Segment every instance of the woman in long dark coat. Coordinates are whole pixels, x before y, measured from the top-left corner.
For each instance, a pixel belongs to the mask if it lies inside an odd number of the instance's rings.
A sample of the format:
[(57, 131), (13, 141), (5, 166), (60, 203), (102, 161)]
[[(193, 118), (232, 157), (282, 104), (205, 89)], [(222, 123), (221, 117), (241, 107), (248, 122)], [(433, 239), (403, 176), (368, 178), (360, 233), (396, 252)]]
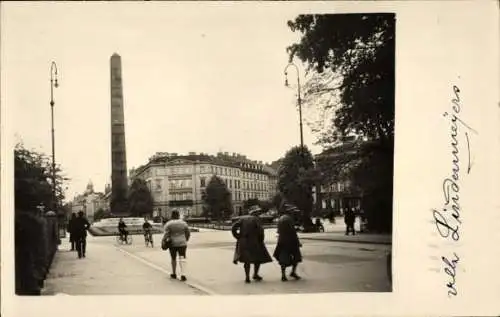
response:
[(294, 220), (290, 214), (295, 209), (291, 207), (285, 207), (282, 212), (283, 214), (279, 219), (277, 224), (278, 242), (273, 255), (277, 260), (281, 267), (282, 281), (287, 281), (286, 272), (286, 267), (292, 266), (292, 270), (290, 276), (298, 280), (301, 277), (296, 273), (297, 265), (302, 261), (302, 257), (300, 249), (301, 244), (294, 226)]
[(264, 230), (257, 215), (260, 210), (258, 207), (251, 207), (248, 215), (242, 216), (232, 225), (232, 234), (237, 240), (233, 263), (244, 263), (245, 279), (245, 283), (250, 283), (250, 267), (252, 263), (254, 266), (254, 270), (253, 279), (257, 281), (261, 281), (262, 277), (258, 275), (261, 264), (272, 262), (272, 259), (264, 243)]

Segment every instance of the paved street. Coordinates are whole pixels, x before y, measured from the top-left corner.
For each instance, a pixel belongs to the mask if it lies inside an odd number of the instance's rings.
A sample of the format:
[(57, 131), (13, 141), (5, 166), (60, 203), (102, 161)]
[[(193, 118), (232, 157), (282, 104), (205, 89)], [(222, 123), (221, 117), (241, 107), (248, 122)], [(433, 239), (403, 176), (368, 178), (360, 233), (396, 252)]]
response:
[[(117, 245), (114, 237), (88, 237), (87, 258), (79, 260), (74, 252), (69, 252), (67, 240), (62, 244), (51, 269), (44, 293), (76, 295), (91, 294), (166, 294), (189, 295), (216, 294), (274, 294), (279, 293), (350, 292), (391, 291), (386, 277), (385, 252), (390, 249), (390, 245), (382, 244), (352, 243), (302, 239), (304, 260), (298, 272), (304, 280), (283, 282), (280, 279), (280, 269), (276, 262), (263, 265), (261, 271), (264, 281), (250, 284), (243, 283), (243, 270), (241, 265), (231, 263), (234, 249), (234, 241), (230, 232), (202, 230), (197, 233), (193, 233), (188, 250), (188, 264), (187, 273), (188, 279), (186, 283), (169, 278), (170, 268), (168, 252), (162, 251), (158, 245), (162, 235), (154, 235), (155, 248), (145, 247), (142, 236), (134, 236), (133, 245)], [(271, 254), (274, 249), (276, 241), (275, 230), (270, 229), (266, 231), (266, 244)]]

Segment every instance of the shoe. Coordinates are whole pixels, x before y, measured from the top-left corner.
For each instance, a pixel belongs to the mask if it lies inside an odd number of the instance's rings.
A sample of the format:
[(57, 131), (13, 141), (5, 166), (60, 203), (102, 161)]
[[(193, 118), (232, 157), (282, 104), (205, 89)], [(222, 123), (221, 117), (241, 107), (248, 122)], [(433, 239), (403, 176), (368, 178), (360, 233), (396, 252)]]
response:
[(187, 280), (186, 276), (182, 275), (181, 274), (181, 279), (180, 277), (181, 281), (186, 281)]
[(282, 276), (281, 281), (285, 282), (288, 281), (287, 277), (286, 276)]
[(175, 279), (177, 278), (176, 274), (170, 274), (170, 278)]
[(301, 279), (301, 277), (294, 272), (290, 274), (290, 277), (292, 277), (297, 280)]
[(246, 284), (251, 283), (250, 279), (248, 278), (247, 278), (245, 279), (245, 283), (248, 283)]
[(256, 274), (257, 275), (253, 275), (253, 279), (257, 281), (262, 281), (263, 278), (260, 276)]

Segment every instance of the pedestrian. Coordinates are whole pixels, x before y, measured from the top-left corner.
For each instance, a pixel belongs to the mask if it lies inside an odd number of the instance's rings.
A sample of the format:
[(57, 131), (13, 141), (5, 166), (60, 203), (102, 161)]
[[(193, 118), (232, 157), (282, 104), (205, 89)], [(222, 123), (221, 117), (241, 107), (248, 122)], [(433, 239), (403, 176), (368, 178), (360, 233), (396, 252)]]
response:
[(77, 218), (76, 213), (73, 212), (69, 221), (67, 229), (69, 234), (69, 240), (71, 244), (71, 251), (74, 251), (75, 249), (75, 237), (74, 230), (75, 222)]
[(280, 265), (282, 275), (281, 280), (285, 282), (288, 280), (286, 276), (286, 268), (292, 265), (292, 270), (290, 276), (297, 280), (301, 278), (296, 272), (298, 264), (302, 261), (302, 257), (300, 249), (301, 244), (294, 226), (294, 221), (292, 215), (293, 209), (289, 207), (287, 208), (283, 208), (281, 216), (278, 221), (277, 226), (278, 241), (273, 255)]
[(75, 220), (73, 230), (75, 237), (76, 249), (78, 254), (78, 258), (86, 257), (86, 243), (87, 231), (91, 225), (88, 221), (84, 216), (83, 211), (79, 211), (76, 219)]
[(190, 238), (190, 232), (188, 224), (184, 220), (180, 219), (180, 214), (178, 210), (172, 210), (171, 219), (164, 225), (164, 235), (163, 240), (168, 241), (171, 260), (171, 264), (172, 272), (170, 276), (173, 280), (177, 278), (176, 270), (178, 265), (181, 281), (186, 281), (186, 257), (187, 243)]
[(233, 262), (235, 263), (239, 262), (244, 264), (245, 279), (245, 283), (250, 283), (250, 269), (252, 263), (254, 266), (254, 270), (253, 279), (256, 281), (261, 281), (262, 277), (258, 274), (261, 264), (272, 262), (272, 259), (264, 243), (264, 230), (258, 215), (261, 210), (259, 206), (251, 206), (249, 209), (249, 214), (240, 217), (232, 226), (232, 234), (237, 240)]
[(346, 225), (346, 230), (345, 235), (349, 235), (349, 234), (351, 231), (353, 235), (355, 235), (355, 231), (354, 227), (355, 217), (354, 211), (350, 208), (346, 207), (348, 208), (345, 208), (344, 217), (344, 221)]
[(126, 243), (127, 241), (128, 235), (129, 233), (127, 229), (127, 226), (124, 221), (123, 218), (120, 218), (117, 226), (118, 228), (120, 239), (122, 241)]

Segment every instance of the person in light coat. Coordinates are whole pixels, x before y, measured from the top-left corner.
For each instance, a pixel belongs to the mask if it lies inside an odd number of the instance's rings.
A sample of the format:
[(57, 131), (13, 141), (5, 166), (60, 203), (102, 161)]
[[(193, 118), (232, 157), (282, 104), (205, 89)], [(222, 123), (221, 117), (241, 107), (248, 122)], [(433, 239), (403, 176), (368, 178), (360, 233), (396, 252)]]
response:
[(173, 280), (177, 278), (177, 266), (179, 269), (180, 277), (181, 281), (186, 281), (186, 253), (188, 242), (190, 238), (190, 232), (189, 227), (186, 222), (180, 219), (180, 214), (178, 210), (172, 210), (171, 219), (164, 225), (164, 240), (169, 241), (169, 248), (171, 259), (172, 272), (170, 276)]

